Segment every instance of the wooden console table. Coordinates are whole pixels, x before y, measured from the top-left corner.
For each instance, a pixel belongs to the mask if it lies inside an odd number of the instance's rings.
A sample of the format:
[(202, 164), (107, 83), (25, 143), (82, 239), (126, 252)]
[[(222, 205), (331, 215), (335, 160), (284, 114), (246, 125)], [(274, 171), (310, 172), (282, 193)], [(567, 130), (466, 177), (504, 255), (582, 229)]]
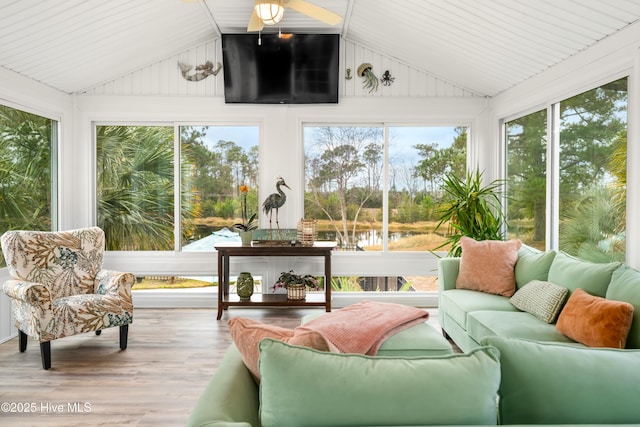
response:
[[(217, 320), (221, 319), (223, 311), (232, 306), (250, 307), (283, 306), (312, 307), (325, 307), (327, 313), (331, 311), (331, 255), (334, 245), (327, 245), (317, 244), (313, 246), (215, 246), (218, 253), (218, 309)], [(258, 257), (285, 256), (292, 257), (324, 257), (325, 294), (307, 293), (306, 300), (288, 300), (286, 294), (254, 294), (249, 301), (241, 301), (238, 296), (229, 294), (229, 263), (231, 256)]]

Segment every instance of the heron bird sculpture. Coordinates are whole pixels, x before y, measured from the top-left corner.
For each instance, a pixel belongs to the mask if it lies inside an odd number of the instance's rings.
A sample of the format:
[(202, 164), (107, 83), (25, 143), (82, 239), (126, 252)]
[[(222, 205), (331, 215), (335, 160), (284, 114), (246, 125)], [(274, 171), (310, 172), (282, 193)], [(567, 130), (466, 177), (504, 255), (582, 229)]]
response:
[(268, 196), (263, 203), (262, 207), (265, 214), (269, 215), (270, 233), (270, 238), (272, 241), (272, 212), (275, 208), (276, 224), (278, 231), (279, 238), (282, 239), (281, 231), (279, 226), (278, 215), (279, 208), (283, 206), (286, 201), (286, 196), (281, 187), (282, 186), (290, 189), (282, 177), (279, 177), (276, 183), (276, 187), (277, 193), (273, 193)]

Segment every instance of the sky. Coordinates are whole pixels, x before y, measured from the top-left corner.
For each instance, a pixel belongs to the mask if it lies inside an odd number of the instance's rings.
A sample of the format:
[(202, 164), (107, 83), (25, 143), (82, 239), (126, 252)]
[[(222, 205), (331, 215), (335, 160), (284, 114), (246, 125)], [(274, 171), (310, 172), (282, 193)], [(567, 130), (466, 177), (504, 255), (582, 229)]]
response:
[(394, 158), (403, 158), (415, 162), (416, 151), (413, 147), (418, 144), (430, 144), (437, 143), (440, 150), (451, 146), (455, 137), (455, 127), (403, 127), (397, 126), (390, 128), (391, 147), (391, 151)]
[[(442, 126), (438, 127), (434, 126), (391, 126), (390, 131), (393, 157), (397, 159), (405, 159), (413, 163), (416, 159), (416, 151), (413, 147), (418, 144), (426, 144), (437, 143), (439, 149), (448, 148), (453, 142), (455, 135), (455, 126)], [(259, 140), (259, 126), (209, 126), (205, 140), (210, 144), (214, 144), (221, 140), (234, 142), (246, 150), (253, 145), (257, 144)]]
[(251, 146), (259, 144), (259, 126), (209, 126), (207, 132), (205, 139), (206, 143), (212, 145), (216, 143), (220, 140), (228, 141), (232, 141), (243, 148), (246, 152)]

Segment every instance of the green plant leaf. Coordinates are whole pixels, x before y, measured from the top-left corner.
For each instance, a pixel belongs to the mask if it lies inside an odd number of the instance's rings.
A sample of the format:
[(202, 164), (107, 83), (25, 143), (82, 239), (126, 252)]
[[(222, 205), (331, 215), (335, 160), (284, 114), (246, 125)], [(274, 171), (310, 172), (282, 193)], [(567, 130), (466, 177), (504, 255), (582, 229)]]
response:
[(465, 179), (453, 174), (447, 175), (443, 180), (442, 190), (448, 200), (441, 211), (441, 215), (435, 229), (438, 230), (440, 226), (447, 224), (449, 232), (444, 243), (434, 250), (449, 246), (448, 256), (460, 256), (462, 251), (460, 245), (460, 237), (466, 236), (479, 240), (502, 240), (504, 220), (501, 201), (503, 180), (495, 180), (485, 186), (482, 185), (482, 173), (477, 171), (466, 175)]

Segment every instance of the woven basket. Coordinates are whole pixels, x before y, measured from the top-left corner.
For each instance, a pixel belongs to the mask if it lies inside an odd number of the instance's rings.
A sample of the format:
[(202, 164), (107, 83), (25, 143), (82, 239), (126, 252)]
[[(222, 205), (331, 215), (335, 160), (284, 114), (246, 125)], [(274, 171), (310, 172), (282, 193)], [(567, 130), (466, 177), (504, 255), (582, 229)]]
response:
[(288, 285), (287, 288), (287, 296), (288, 300), (304, 300), (306, 297), (306, 286), (302, 284), (297, 284), (295, 285)]

